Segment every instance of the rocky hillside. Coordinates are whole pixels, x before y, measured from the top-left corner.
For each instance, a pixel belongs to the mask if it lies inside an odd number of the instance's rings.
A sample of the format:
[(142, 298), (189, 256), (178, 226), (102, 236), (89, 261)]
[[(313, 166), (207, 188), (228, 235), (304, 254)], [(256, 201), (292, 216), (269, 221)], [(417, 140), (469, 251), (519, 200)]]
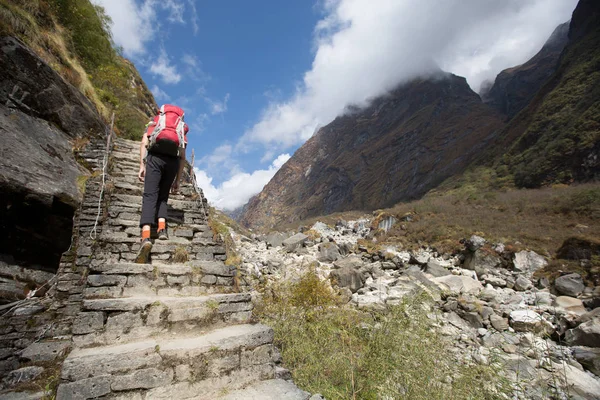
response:
[[(373, 243), (372, 221), (360, 219), (356, 221), (338, 221), (335, 228), (319, 222), (303, 233), (290, 234), (278, 233), (250, 238), (237, 235), (237, 248), (244, 261), (242, 271), (250, 290), (256, 290), (265, 303), (261, 316), (274, 326), (276, 342), (297, 383), (306, 390), (319, 391), (327, 398), (352, 398), (352, 391), (393, 394), (389, 398), (403, 398), (408, 391), (408, 398), (508, 398), (541, 399), (558, 398), (597, 399), (600, 392), (600, 322), (598, 305), (600, 286), (578, 273), (564, 273), (549, 280), (542, 272), (548, 267), (548, 259), (532, 251), (517, 251), (510, 246), (474, 235), (465, 242), (461, 251), (450, 253), (440, 252), (426, 246), (412, 251), (403, 250), (398, 245)], [(417, 306), (427, 314), (427, 330), (419, 331), (419, 316), (408, 305), (425, 292), (434, 301)], [(457, 371), (461, 364), (470, 372), (466, 391), (475, 386), (475, 392), (464, 394)], [(339, 294), (340, 305), (321, 306), (323, 299), (331, 292)], [(445, 382), (442, 395), (428, 397), (437, 390), (430, 382)], [(280, 294), (287, 281), (292, 288), (289, 298)], [(427, 337), (427, 332), (439, 332), (434, 341)], [(389, 381), (402, 382), (400, 389), (389, 385)], [(399, 328), (389, 322), (398, 319), (404, 321)], [(429, 373), (428, 362), (435, 364), (435, 373)], [(496, 366), (491, 370), (476, 370), (483, 366)], [(578, 246), (566, 240), (564, 248)], [(425, 349), (431, 349), (432, 363)], [(556, 257), (563, 258), (565, 252), (559, 252)], [(336, 346), (342, 336), (344, 345)], [(311, 285), (301, 286), (308, 278)], [(393, 356), (401, 352), (399, 361)], [(347, 371), (357, 371), (354, 377)], [(402, 312), (394, 314), (397, 306)], [(307, 317), (301, 318), (301, 309)]]
[(531, 59), (522, 65), (504, 70), (498, 75), (489, 90), (482, 90), (481, 94), (484, 101), (504, 114), (510, 119), (527, 106), (537, 92), (556, 70), (560, 55), (568, 42), (569, 22), (558, 26), (540, 51)]
[(108, 122), (112, 113), (115, 113), (116, 129), (121, 136), (135, 139), (141, 137), (142, 129), (157, 107), (153, 96), (146, 86), (133, 64), (121, 56), (113, 45), (109, 29), (110, 19), (101, 7), (94, 5), (88, 0), (0, 0), (0, 36), (13, 36), (19, 38), (66, 81), (81, 91), (92, 103), (104, 120)]
[(447, 178), (462, 172), (485, 145), (488, 139), (503, 127), (502, 116), (482, 102), (478, 95), (470, 89), (464, 78), (441, 72), (437, 76), (426, 79), (418, 79), (400, 86), (388, 94), (374, 100), (366, 109), (355, 111), (340, 117), (321, 129), (299, 149), (257, 196), (250, 200), (241, 218), (242, 223), (251, 226), (271, 227), (276, 224), (344, 210), (381, 208), (421, 196)]

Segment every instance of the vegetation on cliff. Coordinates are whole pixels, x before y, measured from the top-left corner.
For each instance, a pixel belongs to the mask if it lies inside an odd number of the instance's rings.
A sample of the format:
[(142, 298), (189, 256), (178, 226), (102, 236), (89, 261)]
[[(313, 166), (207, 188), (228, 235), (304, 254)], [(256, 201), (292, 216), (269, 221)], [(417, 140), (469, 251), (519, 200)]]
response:
[(112, 41), (109, 27), (112, 20), (104, 13), (103, 8), (92, 4), (89, 0), (0, 0), (0, 35), (10, 35), (20, 38), (67, 81), (77, 88), (90, 99), (107, 122), (114, 111), (116, 130), (124, 137), (134, 139), (141, 137), (144, 126), (156, 107), (154, 98), (140, 77), (133, 64), (123, 57)]

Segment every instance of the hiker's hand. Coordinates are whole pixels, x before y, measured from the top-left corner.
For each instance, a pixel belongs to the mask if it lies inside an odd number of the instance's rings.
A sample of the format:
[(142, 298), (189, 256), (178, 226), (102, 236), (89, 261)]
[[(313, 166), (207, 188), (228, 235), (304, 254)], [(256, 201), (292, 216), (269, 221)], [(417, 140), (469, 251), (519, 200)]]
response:
[(142, 182), (144, 182), (145, 175), (146, 169), (145, 165), (141, 165), (140, 168), (138, 175), (138, 179)]
[(179, 184), (178, 180), (175, 180), (171, 188), (171, 193), (174, 194), (178, 193), (179, 185)]

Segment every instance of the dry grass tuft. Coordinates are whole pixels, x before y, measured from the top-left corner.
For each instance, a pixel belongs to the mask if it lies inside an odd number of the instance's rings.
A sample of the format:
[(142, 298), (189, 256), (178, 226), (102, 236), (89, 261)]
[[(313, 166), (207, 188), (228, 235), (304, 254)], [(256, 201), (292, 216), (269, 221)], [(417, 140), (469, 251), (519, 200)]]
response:
[(177, 263), (184, 263), (188, 261), (189, 259), (189, 254), (187, 250), (182, 246), (178, 246), (175, 250), (173, 254), (173, 261)]
[(455, 359), (450, 343), (435, 331), (432, 321), (426, 317), (431, 308), (430, 298), (423, 294), (413, 297), (386, 312), (362, 311), (342, 305), (327, 283), (320, 280), (314, 271), (310, 271), (296, 283), (279, 283), (264, 290), (263, 300), (255, 310), (261, 321), (273, 327), (275, 332), (275, 342), (280, 348), (287, 367), (291, 370), (296, 383), (305, 390), (322, 393), (327, 399), (369, 399), (392, 398), (428, 399), (498, 399), (511, 390), (502, 378), (498, 365), (484, 366), (463, 364)]

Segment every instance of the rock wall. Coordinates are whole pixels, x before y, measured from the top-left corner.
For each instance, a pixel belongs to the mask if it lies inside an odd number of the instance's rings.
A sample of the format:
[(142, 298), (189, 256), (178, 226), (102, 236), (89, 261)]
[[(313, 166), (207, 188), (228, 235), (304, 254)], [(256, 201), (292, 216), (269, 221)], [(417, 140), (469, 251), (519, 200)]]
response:
[(78, 163), (74, 149), (84, 146), (91, 139), (104, 136), (106, 127), (92, 105), (78, 90), (67, 83), (53, 70), (17, 39), (3, 36), (0, 40), (0, 132), (0, 190), (3, 194), (0, 200), (0, 228), (3, 232), (3, 239), (0, 243), (0, 253), (12, 255), (20, 264), (55, 272), (61, 255), (70, 245), (73, 215), (82, 198), (78, 183), (82, 182), (90, 172)]

